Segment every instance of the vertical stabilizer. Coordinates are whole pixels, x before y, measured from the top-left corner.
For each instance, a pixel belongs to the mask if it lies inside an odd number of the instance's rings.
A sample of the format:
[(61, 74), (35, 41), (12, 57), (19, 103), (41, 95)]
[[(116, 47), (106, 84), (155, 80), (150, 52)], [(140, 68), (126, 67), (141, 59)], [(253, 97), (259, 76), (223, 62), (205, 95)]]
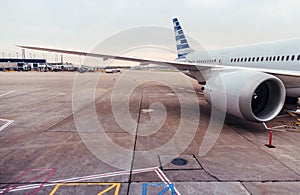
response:
[(189, 53), (193, 51), (190, 47), (182, 29), (177, 18), (173, 18), (173, 23), (175, 35), (177, 51), (178, 53), (178, 58), (183, 58)]

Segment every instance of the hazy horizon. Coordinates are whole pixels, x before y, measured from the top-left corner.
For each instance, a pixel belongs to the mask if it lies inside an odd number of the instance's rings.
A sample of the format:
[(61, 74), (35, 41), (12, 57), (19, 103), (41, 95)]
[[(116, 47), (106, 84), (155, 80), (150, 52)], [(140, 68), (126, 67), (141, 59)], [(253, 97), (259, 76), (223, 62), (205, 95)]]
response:
[[(29, 45), (85, 51), (91, 51), (100, 43), (115, 34), (133, 28), (148, 26), (159, 26), (165, 28), (172, 28), (171, 18), (178, 17), (186, 34), (201, 44), (207, 49), (219, 48), (252, 43), (299, 37), (300, 33), (300, 28), (298, 24), (300, 2), (292, 0), (256, 0), (252, 1), (236, 0), (227, 0), (221, 1), (213, 0), (167, 1), (126, 1), (99, 1), (95, 0), (85, 1), (81, 0), (75, 1), (60, 1), (56, 0), (48, 1), (31, 0), (25, 1), (14, 0), (2, 2), (3, 9), (0, 13), (1, 27), (1, 38), (0, 56), (4, 55), (14, 57), (21, 56), (21, 49), (16, 47), (15, 44)], [(64, 56), (66, 62), (80, 63), (78, 56)], [(40, 59), (44, 53), (26, 50), (27, 58), (31, 54)], [(55, 61), (55, 54), (47, 53), (47, 61)], [(158, 58), (171, 58), (175, 55), (165, 53)], [(148, 37), (139, 34), (141, 39)]]

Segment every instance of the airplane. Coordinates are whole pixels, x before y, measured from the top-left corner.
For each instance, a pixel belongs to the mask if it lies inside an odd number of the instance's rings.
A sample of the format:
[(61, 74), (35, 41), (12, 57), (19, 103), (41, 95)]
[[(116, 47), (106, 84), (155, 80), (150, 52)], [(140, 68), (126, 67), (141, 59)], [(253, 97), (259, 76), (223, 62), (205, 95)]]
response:
[[(187, 75), (198, 81), (198, 83), (204, 85), (203, 93), (206, 100), (216, 108), (236, 117), (250, 121), (263, 122), (269, 121), (275, 118), (281, 111), (285, 104), (297, 104), (300, 93), (300, 39), (294, 39), (247, 45), (215, 50), (206, 51), (194, 51), (190, 46), (181, 26), (177, 18), (172, 18), (175, 36), (178, 57), (173, 61), (121, 56), (57, 49), (16, 45), (19, 47), (28, 49), (94, 57), (106, 59), (111, 59), (138, 62), (141, 64), (165, 65), (174, 67)], [(212, 104), (213, 100), (222, 98), (225, 93), (226, 96), (226, 106), (216, 103)], [(221, 87), (221, 81), (225, 87)]]

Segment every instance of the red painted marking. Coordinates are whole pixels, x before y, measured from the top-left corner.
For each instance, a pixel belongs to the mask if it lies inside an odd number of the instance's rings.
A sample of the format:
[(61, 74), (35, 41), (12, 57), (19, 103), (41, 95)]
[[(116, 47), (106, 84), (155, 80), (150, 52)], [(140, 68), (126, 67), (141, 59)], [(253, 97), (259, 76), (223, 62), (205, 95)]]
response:
[[(28, 169), (21, 174), (14, 182), (14, 183), (18, 183), (23, 180), (26, 175), (27, 175), (32, 171), (37, 171), (35, 170), (41, 171), (50, 170), (43, 173), (32, 178), (26, 179), (22, 182), (26, 183), (30, 183), (35, 181), (34, 180), (40, 179), (43, 177), (47, 176), (47, 178), (43, 181), (42, 182), (37, 188), (25, 194), (37, 194), (38, 191), (43, 187), (45, 183), (49, 181), (49, 180), (53, 175), (56, 171), (56, 168), (52, 168), (54, 169)], [(25, 186), (22, 184), (10, 184), (4, 191), (0, 193), (0, 194), (4, 194), (9, 192), (12, 190), (18, 188), (16, 187)]]
[[(54, 169), (50, 169), (50, 172), (45, 172), (44, 174), (38, 175), (30, 180), (33, 181), (41, 178), (47, 175), (48, 175), (47, 177), (39, 187), (32, 191), (25, 194), (37, 194), (38, 191), (43, 187), (45, 183), (49, 181), (49, 179), (53, 176), (56, 171), (56, 168), (52, 168)], [(39, 170), (43, 171), (48, 169), (33, 169), (35, 170)]]
[[(12, 190), (22, 185), (23, 184), (13, 185), (15, 184), (10, 184), (4, 191), (0, 193), (0, 194), (4, 194), (7, 193)], [(25, 177), (30, 171), (30, 169), (28, 169), (24, 171), (13, 183), (17, 183), (23, 179), (23, 177)]]

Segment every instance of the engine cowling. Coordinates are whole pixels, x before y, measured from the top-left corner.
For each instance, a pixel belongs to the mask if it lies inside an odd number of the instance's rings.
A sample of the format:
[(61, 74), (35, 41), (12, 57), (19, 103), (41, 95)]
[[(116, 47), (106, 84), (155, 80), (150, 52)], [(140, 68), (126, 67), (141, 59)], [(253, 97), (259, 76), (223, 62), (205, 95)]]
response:
[(216, 108), (234, 116), (248, 120), (261, 122), (268, 121), (276, 117), (279, 113), (284, 105), (286, 94), (285, 87), (281, 80), (276, 77), (275, 76), (260, 72), (240, 70), (241, 71), (222, 72), (215, 76), (207, 80), (204, 91), (204, 96), (206, 100)]

